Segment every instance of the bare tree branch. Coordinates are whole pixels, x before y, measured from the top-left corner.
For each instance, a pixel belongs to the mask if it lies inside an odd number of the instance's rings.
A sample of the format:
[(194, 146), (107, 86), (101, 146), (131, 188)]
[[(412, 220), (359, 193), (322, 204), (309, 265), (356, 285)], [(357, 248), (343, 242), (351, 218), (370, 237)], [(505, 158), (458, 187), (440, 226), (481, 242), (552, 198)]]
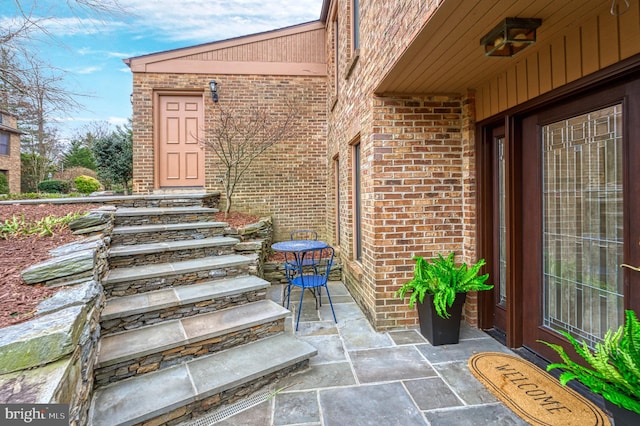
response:
[(229, 213), (232, 202), (232, 197), (237, 185), (242, 179), (254, 160), (263, 154), (267, 149), (290, 136), (299, 117), (299, 103), (287, 98), (284, 104), (283, 110), (275, 113), (267, 107), (255, 104), (246, 108), (227, 108), (218, 103), (216, 106), (215, 117), (208, 137), (199, 142), (216, 155), (224, 167), (223, 185), (225, 194), (225, 213)]

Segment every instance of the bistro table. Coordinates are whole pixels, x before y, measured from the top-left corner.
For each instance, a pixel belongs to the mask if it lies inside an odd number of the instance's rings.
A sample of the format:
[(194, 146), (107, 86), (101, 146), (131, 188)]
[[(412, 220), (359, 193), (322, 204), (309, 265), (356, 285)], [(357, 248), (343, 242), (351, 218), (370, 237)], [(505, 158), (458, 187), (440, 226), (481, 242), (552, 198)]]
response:
[(271, 248), (275, 251), (281, 252), (298, 253), (308, 250), (328, 247), (328, 244), (326, 242), (317, 240), (291, 240), (279, 242), (272, 244)]
[[(304, 253), (309, 250), (325, 248), (330, 246), (326, 242), (317, 240), (289, 240), (272, 244), (271, 248), (275, 251), (284, 253), (285, 257), (285, 275), (288, 282), (287, 286), (283, 290), (283, 298), (282, 302), (284, 307), (285, 297), (287, 300), (287, 309), (288, 307), (288, 302), (291, 289), (291, 279), (295, 276), (295, 272), (299, 269), (299, 265), (313, 267), (315, 270), (315, 265), (312, 259), (308, 259), (310, 262), (304, 259)], [(290, 254), (292, 255), (292, 260), (287, 256)]]

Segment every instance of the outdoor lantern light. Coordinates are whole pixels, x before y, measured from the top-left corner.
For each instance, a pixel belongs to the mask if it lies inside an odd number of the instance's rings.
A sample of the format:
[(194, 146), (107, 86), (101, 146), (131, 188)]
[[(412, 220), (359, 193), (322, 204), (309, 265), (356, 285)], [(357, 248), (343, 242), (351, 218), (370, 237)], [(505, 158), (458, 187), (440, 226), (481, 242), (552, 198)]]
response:
[(213, 102), (218, 102), (218, 98), (217, 87), (218, 85), (216, 81), (215, 80), (211, 80), (209, 84), (210, 89)]
[(480, 44), (484, 47), (486, 56), (496, 56), (509, 57), (514, 55), (536, 41), (536, 30), (542, 23), (542, 19), (528, 18), (506, 18), (480, 40)]

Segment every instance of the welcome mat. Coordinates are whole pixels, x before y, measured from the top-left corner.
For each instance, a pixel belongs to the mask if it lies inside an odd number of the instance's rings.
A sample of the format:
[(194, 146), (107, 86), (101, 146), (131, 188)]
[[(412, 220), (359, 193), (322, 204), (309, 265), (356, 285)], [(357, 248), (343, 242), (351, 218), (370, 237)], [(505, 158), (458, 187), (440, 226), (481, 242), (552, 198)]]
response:
[(533, 425), (560, 426), (590, 426), (594, 425), (611, 426), (608, 418), (601, 410), (581, 395), (570, 388), (562, 386), (557, 379), (524, 359), (509, 354), (490, 352), (475, 354), (468, 360), (469, 367), (474, 376), (508, 407), (523, 419)]

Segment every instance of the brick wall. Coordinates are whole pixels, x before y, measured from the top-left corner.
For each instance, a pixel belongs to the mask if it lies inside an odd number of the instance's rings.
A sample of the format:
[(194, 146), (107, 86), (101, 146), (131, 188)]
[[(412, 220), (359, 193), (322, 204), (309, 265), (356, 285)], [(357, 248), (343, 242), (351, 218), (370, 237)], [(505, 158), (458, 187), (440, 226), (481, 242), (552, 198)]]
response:
[[(328, 77), (294, 77), (134, 73), (134, 132), (135, 192), (149, 192), (154, 190), (152, 109), (153, 89), (193, 90), (205, 94), (205, 109), (209, 122), (212, 103), (205, 89), (210, 79), (219, 81), (220, 105), (265, 102), (273, 109), (279, 109), (286, 93), (295, 93), (305, 100), (302, 114), (304, 119), (294, 137), (269, 150), (251, 169), (254, 179), (241, 184), (234, 202), (234, 209), (262, 215), (274, 214), (275, 240), (286, 238), (291, 228), (316, 228), (322, 238), (338, 248), (343, 264), (343, 280), (376, 329), (417, 326), (417, 314), (394, 296), (395, 291), (412, 276), (414, 255), (430, 256), (455, 250), (460, 261), (473, 262), (476, 255), (474, 125), (474, 94), (409, 94), (381, 97), (374, 94), (376, 86), (438, 7), (439, 0), (422, 0), (398, 2), (375, 0), (360, 3), (360, 49), (353, 53), (350, 38), (351, 0), (336, 0), (340, 39), (338, 52), (327, 56)], [(362, 206), (362, 259), (354, 260), (353, 144), (360, 142)], [(207, 190), (223, 190), (218, 181), (220, 170), (212, 156), (207, 155)], [(477, 320), (477, 298), (470, 294), (466, 308), (466, 319), (474, 325)], [(327, 52), (332, 52), (335, 45), (334, 18), (331, 11), (327, 21)], [(340, 168), (333, 168), (337, 159)]]
[[(338, 55), (330, 55), (328, 64), (330, 93), (334, 93), (334, 81), (338, 81), (337, 95), (327, 98), (328, 120), (328, 163), (339, 158), (340, 206), (335, 206), (335, 172), (331, 166), (327, 198), (331, 201), (327, 216), (329, 235), (334, 236), (338, 225), (335, 218), (339, 216), (339, 243), (345, 283), (376, 329), (387, 329), (417, 326), (417, 312), (408, 310), (407, 304), (394, 296), (395, 291), (413, 275), (413, 255), (429, 256), (456, 251), (458, 261), (475, 261), (475, 220), (474, 97), (466, 94), (428, 94), (379, 97), (374, 95), (375, 87), (434, 11), (439, 1), (391, 2), (376, 0), (361, 3), (360, 49), (355, 59), (350, 44), (350, 1), (340, 0), (337, 6), (340, 39)], [(353, 140), (360, 140), (362, 205), (362, 260), (356, 261), (353, 256), (353, 187)], [(466, 310), (467, 320), (475, 325), (477, 312), (475, 295), (470, 295)], [(334, 45), (334, 20), (330, 14), (327, 23), (327, 48), (330, 53)], [(331, 243), (338, 244), (338, 238), (333, 238)]]
[[(134, 193), (152, 193), (154, 186), (153, 91), (158, 90), (194, 91), (204, 95), (205, 121), (207, 129), (214, 125), (214, 108), (220, 107), (241, 112), (242, 105), (255, 105), (266, 108), (273, 114), (284, 114), (286, 98), (294, 99), (300, 116), (293, 135), (270, 148), (254, 161), (245, 178), (234, 191), (232, 210), (264, 216), (273, 215), (276, 241), (287, 238), (291, 229), (308, 228), (316, 229), (322, 238), (326, 238), (326, 223), (325, 218), (327, 169), (326, 154), (326, 114), (325, 110), (326, 84), (325, 77), (290, 77), (243, 75), (222, 75), (134, 73)], [(224, 191), (220, 181), (224, 171), (213, 152), (206, 151), (206, 190)], [(219, 101), (217, 105), (212, 102), (207, 87), (212, 78), (219, 82)]]
[[(0, 128), (1, 131), (9, 134), (10, 151), (8, 156), (4, 155), (0, 155), (0, 173), (5, 173), (8, 179), (10, 193), (21, 193), (21, 175), (20, 142), (20, 135), (11, 131), (7, 131)], [(17, 129), (17, 118), (11, 114), (0, 112), (2, 115), (2, 126), (6, 128)]]

